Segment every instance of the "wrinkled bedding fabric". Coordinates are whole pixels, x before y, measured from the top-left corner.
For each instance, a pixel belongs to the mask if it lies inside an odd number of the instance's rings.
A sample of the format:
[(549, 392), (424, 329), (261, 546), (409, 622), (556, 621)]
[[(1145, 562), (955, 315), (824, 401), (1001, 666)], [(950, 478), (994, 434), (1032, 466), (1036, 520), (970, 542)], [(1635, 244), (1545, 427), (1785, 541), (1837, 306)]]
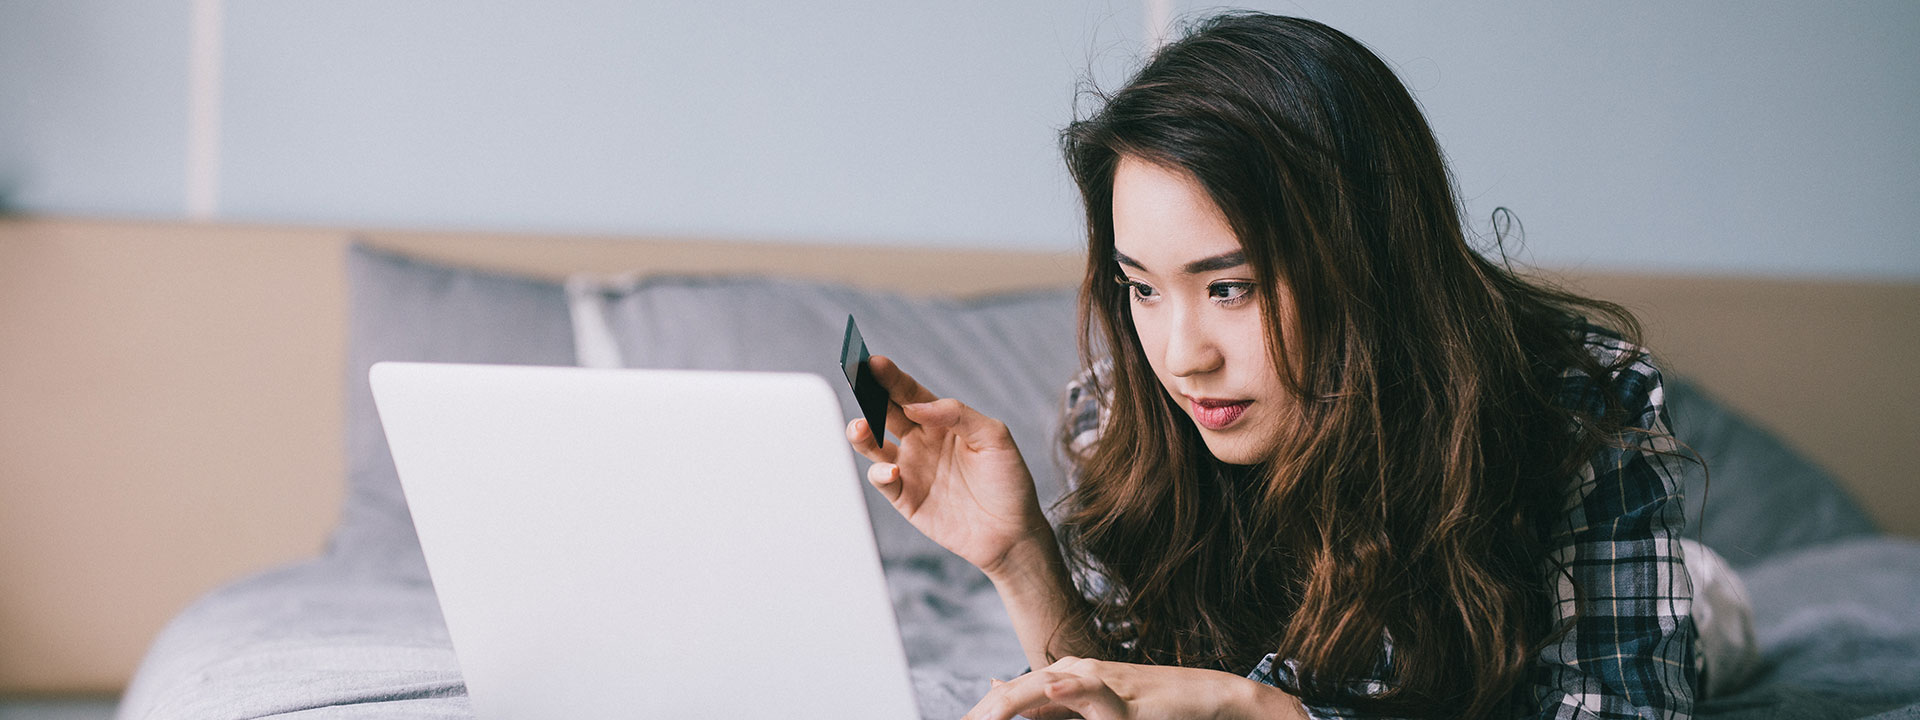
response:
[[(405, 563), (373, 563), (344, 558), (325, 558), (256, 575), (210, 594), (176, 619), (156, 642), (120, 709), (120, 720), (237, 720), (245, 718), (471, 718), (471, 711), (431, 587)], [(1753, 684), (1738, 693), (1702, 704), (1701, 718), (1920, 718), (1920, 541), (1874, 537), (1822, 546), (1764, 561), (1743, 571), (1753, 599), (1764, 666)], [(887, 562), (888, 576), (922, 714), (929, 720), (958, 717), (985, 691), (989, 677), (1007, 678), (1023, 668), (1024, 660), (997, 595), (980, 574), (952, 555), (928, 554)]]
[[(324, 558), (255, 575), (209, 594), (173, 620), (155, 642), (117, 712), (121, 720), (291, 718), (420, 719), (473, 717), (433, 590), (413, 563), (372, 563), (340, 558)], [(887, 573), (924, 718), (958, 718), (984, 691), (989, 677), (1008, 678), (1022, 670), (1025, 662), (998, 597), (983, 576), (955, 556), (928, 555), (887, 563)]]

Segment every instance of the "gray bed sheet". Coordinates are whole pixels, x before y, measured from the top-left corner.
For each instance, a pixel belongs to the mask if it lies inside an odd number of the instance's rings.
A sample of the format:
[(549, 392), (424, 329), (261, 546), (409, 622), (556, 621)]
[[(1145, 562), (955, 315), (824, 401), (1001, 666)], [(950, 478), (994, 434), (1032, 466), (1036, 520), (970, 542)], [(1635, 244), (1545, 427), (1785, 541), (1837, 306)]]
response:
[[(473, 717), (430, 585), (411, 572), (351, 558), (329, 557), (256, 575), (208, 595), (176, 619), (159, 638), (118, 712), (122, 720), (218, 720), (250, 718), (468, 718)], [(1765, 666), (1753, 685), (1734, 695), (1704, 703), (1699, 716), (1724, 719), (1920, 717), (1920, 541), (1884, 537), (1844, 541), (1766, 560), (1743, 570), (1755, 607)], [(929, 720), (958, 717), (986, 690), (989, 677), (1007, 678), (1025, 665), (997, 595), (981, 574), (949, 555), (927, 554), (889, 561), (886, 567), (922, 713)]]
[[(406, 565), (327, 556), (253, 576), (210, 593), (173, 620), (156, 641), (118, 710), (118, 718), (219, 720), (251, 718), (473, 718), (433, 589)], [(995, 592), (983, 576), (955, 556), (930, 554), (887, 563), (886, 569), (924, 718), (959, 717), (984, 691), (990, 677), (1007, 678), (1024, 668), (1023, 656)]]

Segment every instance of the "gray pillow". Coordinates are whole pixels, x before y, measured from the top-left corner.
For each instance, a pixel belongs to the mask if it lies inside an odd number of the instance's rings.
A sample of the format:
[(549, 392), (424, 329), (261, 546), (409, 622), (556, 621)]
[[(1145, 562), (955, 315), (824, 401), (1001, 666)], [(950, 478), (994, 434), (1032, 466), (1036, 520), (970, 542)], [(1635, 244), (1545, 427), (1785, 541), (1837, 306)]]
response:
[(1749, 565), (1776, 554), (1842, 539), (1878, 534), (1871, 520), (1831, 476), (1775, 436), (1686, 381), (1668, 376), (1665, 383), (1667, 404), (1675, 436), (1705, 459), (1704, 471), (1697, 463), (1683, 463), (1683, 484), (1687, 498), (1688, 535), (1715, 549), (1737, 568)]
[(355, 244), (348, 249), (347, 266), (350, 299), (346, 431), (349, 483), (341, 520), (332, 538), (333, 554), (379, 564), (408, 573), (425, 573), (418, 544), (369, 388), (368, 371), (372, 363), (385, 360), (553, 365), (574, 365), (574, 341), (565, 292), (559, 284), (422, 262)]
[[(935, 393), (958, 399), (1007, 424), (1033, 472), (1043, 503), (1050, 503), (1060, 492), (1063, 465), (1055, 449), (1065, 385), (1078, 369), (1074, 291), (1068, 289), (1001, 295), (969, 301), (919, 299), (843, 286), (774, 279), (660, 277), (644, 281), (628, 290), (609, 290), (601, 296), (605, 316), (625, 364), (630, 367), (808, 372), (823, 376), (839, 393), (846, 418), (859, 416), (838, 362), (846, 316), (853, 313), (872, 352), (890, 357)], [(904, 521), (874, 489), (866, 492), (883, 556), (892, 559), (947, 554)]]
[[(637, 367), (797, 371), (820, 373), (842, 392), (843, 412), (854, 418), (856, 408), (837, 371), (838, 345), (846, 314), (855, 313), (874, 352), (892, 356), (937, 393), (958, 398), (1007, 423), (1032, 468), (1045, 503), (1058, 497), (1063, 467), (1055, 448), (1063, 385), (1076, 371), (1074, 293), (1064, 289), (962, 301), (923, 300), (836, 285), (753, 278), (656, 278), (600, 298), (626, 364)], [(367, 368), (381, 360), (573, 365), (576, 360), (566, 292), (558, 283), (438, 265), (356, 245), (347, 252), (350, 305), (347, 417), (349, 492), (333, 540), (334, 552), (419, 569), (418, 547), (367, 385)], [(1699, 467), (1685, 466), (1690, 532), (1740, 567), (1791, 549), (1877, 532), (1870, 520), (1832, 478), (1773, 436), (1686, 382), (1669, 376), (1667, 400), (1677, 436), (1707, 458), (1712, 480), (1708, 493)], [(876, 528), (889, 558), (940, 551), (905, 523), (876, 493), (868, 492)]]

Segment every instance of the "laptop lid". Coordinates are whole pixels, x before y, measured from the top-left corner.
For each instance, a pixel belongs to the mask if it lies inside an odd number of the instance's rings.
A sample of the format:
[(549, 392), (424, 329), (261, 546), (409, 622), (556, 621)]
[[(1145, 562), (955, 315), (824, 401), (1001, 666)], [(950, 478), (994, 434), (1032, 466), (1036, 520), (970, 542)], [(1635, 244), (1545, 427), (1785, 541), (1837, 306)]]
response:
[(813, 375), (387, 363), (370, 371), (374, 396), (475, 712), (483, 720), (543, 717), (818, 717), (894, 719), (916, 717), (907, 665), (838, 402), (826, 381)]

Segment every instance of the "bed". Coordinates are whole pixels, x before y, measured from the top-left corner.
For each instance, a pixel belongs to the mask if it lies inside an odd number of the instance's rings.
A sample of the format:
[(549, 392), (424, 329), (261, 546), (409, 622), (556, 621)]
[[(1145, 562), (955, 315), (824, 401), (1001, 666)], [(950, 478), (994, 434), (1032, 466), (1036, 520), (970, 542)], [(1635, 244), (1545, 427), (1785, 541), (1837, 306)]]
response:
[[(1003, 268), (1004, 286), (960, 300), (828, 281), (710, 273), (580, 277), (573, 282), (454, 266), (357, 243), (345, 258), (349, 286), (346, 421), (347, 491), (340, 520), (321, 555), (246, 577), (203, 596), (171, 621), (149, 647), (119, 706), (121, 720), (290, 717), (467, 718), (471, 712), (366, 389), (365, 368), (375, 360), (408, 360), (833, 372), (839, 323), (853, 311), (875, 351), (893, 355), (930, 385), (1007, 421), (1033, 466), (1044, 497), (1058, 495), (1061, 469), (1052, 442), (1061, 388), (1076, 368), (1071, 291), (1061, 287), (1077, 260), (1031, 256), (1040, 267)], [(1920, 718), (1920, 542), (1880, 532), (1855, 500), (1820, 468), (1699, 386), (1678, 375), (1669, 381), (1677, 434), (1707, 458), (1712, 469), (1710, 494), (1696, 473), (1687, 479), (1693, 519), (1708, 495), (1706, 522), (1694, 532), (1740, 569), (1752, 593), (1764, 665), (1757, 679), (1740, 693), (1702, 705), (1700, 716), (1716, 718)], [(922, 538), (871, 492), (872, 513), (923, 716), (957, 718), (995, 678), (1015, 674), (1025, 665), (998, 599), (978, 572)]]

